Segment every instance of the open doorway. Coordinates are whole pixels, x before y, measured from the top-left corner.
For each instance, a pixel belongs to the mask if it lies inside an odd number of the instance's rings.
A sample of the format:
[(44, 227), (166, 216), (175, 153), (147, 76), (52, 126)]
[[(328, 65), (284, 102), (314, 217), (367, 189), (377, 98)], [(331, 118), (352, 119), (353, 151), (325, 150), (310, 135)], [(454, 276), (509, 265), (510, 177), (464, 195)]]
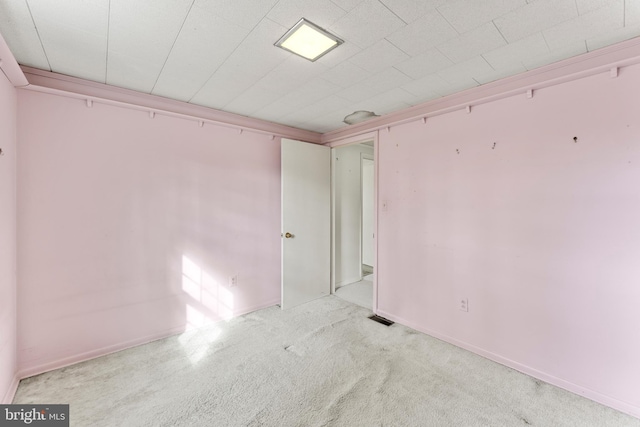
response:
[(334, 242), (333, 261), (333, 288), (335, 295), (351, 302), (373, 310), (374, 300), (374, 208), (374, 189), (375, 185), (374, 168), (374, 141), (365, 142), (337, 147), (332, 150), (333, 190), (333, 238)]

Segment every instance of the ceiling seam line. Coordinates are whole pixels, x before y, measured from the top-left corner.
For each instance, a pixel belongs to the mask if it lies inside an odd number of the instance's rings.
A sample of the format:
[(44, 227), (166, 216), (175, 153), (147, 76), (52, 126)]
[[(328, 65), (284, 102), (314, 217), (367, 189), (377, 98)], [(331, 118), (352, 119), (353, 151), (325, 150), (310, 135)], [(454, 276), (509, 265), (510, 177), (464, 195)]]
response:
[(399, 69), (398, 69), (395, 65), (391, 67), (396, 70), (410, 79), (412, 82), (416, 80), (412, 77), (406, 74), (406, 73)]
[(379, 3), (383, 5), (386, 9), (399, 19), (406, 25), (408, 25), (408, 23), (398, 15), (391, 9), (385, 4), (383, 0), (378, 0)]
[(439, 9), (440, 8), (435, 8), (435, 9), (439, 16), (441, 16), (449, 25), (458, 35), (462, 35), (464, 33), (462, 33), (455, 28), (447, 18), (443, 15)]
[(346, 13), (348, 13), (350, 12), (344, 9), (344, 8), (337, 4), (332, 0), (329, 1), (336, 6), (341, 9)]
[(182, 24), (174, 40), (161, 69), (149, 93), (153, 93), (158, 82), (170, 57), (172, 52), (179, 37), (190, 14), (193, 6), (196, 0), (192, 0), (192, 2), (186, 14)]
[(451, 58), (444, 52), (441, 50), (439, 46), (435, 46), (434, 49), (442, 55), (452, 63), (452, 65), (456, 65), (458, 62), (455, 61)]
[(508, 46), (509, 42), (505, 37), (502, 32), (495, 23), (495, 22), (493, 19), (491, 22), (503, 39), (507, 44)]
[(491, 66), (493, 65), (489, 63), (484, 56), (484, 54), (481, 54), (480, 56), (489, 67), (490, 67), (495, 71), (499, 71), (495, 69), (495, 67)]
[(545, 43), (545, 44), (547, 47), (549, 54), (551, 51), (551, 49), (548, 43), (544, 34), (544, 31), (540, 31), (540, 33)]
[[(209, 82), (217, 72), (229, 59), (238, 49), (245, 41), (264, 19), (268, 19), (270, 21), (276, 23), (273, 21), (266, 17), (273, 9), (277, 3), (277, 1), (265, 14), (262, 19), (255, 24), (254, 26), (233, 50), (224, 60), (212, 73), (209, 77), (199, 89), (191, 96), (187, 102), (190, 103), (197, 95)], [(279, 25), (281, 24), (275, 23)]]
[(30, 17), (39, 40), (42, 49), (50, 71), (53, 71), (51, 65), (51, 64), (46, 51), (44, 45), (43, 41), (36, 24), (28, 0), (25, 0), (25, 5), (26, 3), (30, 16)]
[[(244, 93), (250, 90), (256, 86), (272, 72), (282, 64), (282, 61), (280, 64), (276, 65), (272, 68), (254, 83), (248, 87), (242, 92)], [(234, 101), (240, 96), (242, 96), (242, 94), (240, 94), (240, 95), (222, 106), (223, 109), (233, 102)], [(294, 90), (296, 90), (304, 84), (304, 83), (299, 84)]]
[(389, 43), (397, 49), (409, 56), (409, 59), (412, 59), (413, 57), (412, 55), (405, 51), (401, 48), (396, 45), (391, 41), (389, 40), (385, 37), (383, 40), (387, 41)]
[(223, 60), (221, 64), (217, 66), (201, 87), (197, 89), (197, 91), (191, 96), (187, 102), (190, 103), (197, 95), (209, 82), (221, 67), (222, 67), (244, 42), (262, 20), (260, 20), (258, 24), (251, 29), (244, 38), (243, 38), (229, 55)]

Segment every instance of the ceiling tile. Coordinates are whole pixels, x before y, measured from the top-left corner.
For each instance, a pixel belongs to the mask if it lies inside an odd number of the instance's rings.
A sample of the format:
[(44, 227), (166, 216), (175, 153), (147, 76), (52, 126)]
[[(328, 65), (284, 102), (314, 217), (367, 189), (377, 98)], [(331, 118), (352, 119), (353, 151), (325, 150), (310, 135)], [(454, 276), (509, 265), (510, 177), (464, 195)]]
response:
[(523, 65), (529, 70), (531, 70), (546, 65), (587, 52), (585, 41), (578, 41), (565, 46), (559, 49), (552, 50), (545, 55), (541, 55), (533, 56), (523, 59)]
[(388, 36), (387, 39), (397, 47), (411, 56), (415, 56), (425, 52), (440, 44), (458, 36), (458, 32), (436, 11), (425, 15), (412, 23)]
[(607, 34), (588, 39), (586, 41), (588, 51), (591, 51), (614, 44), (631, 38), (640, 36), (640, 25), (633, 26), (628, 26), (618, 29), (613, 32), (607, 32)]
[(318, 132), (327, 132), (330, 130), (349, 126), (343, 122), (345, 116), (353, 112), (353, 109), (346, 107), (345, 109), (338, 111), (332, 111), (324, 115), (314, 117), (314, 118), (303, 123), (301, 127)]
[(358, 66), (350, 62), (346, 61), (323, 73), (321, 77), (330, 82), (343, 87), (346, 88), (363, 80), (371, 75), (370, 71), (365, 70)]
[(402, 27), (406, 24), (377, 0), (365, 0), (330, 27), (330, 30), (342, 38), (353, 43), (362, 48), (368, 47)]
[(16, 0), (14, 1), (4, 2), (0, 3), (0, 32), (19, 63), (25, 65), (42, 69), (50, 70), (50, 68), (37, 32), (25, 0)]
[(316, 62), (325, 65), (329, 67), (334, 67), (339, 64), (362, 51), (363, 49), (348, 41), (344, 41), (346, 42), (342, 44), (317, 60)]
[(302, 18), (304, 18), (323, 28), (327, 29), (340, 18), (346, 14), (344, 10), (329, 0), (280, 0), (267, 14), (268, 18), (282, 25), (288, 29), (292, 27)]
[(532, 36), (522, 39), (486, 53), (482, 55), (492, 67), (497, 70), (510, 70), (508, 69), (518, 70), (522, 67), (524, 62), (531, 58), (540, 57), (549, 53), (549, 49), (541, 33), (537, 33)]
[(456, 64), (453, 66), (439, 72), (437, 74), (454, 87), (472, 87), (466, 85), (470, 84), (469, 80), (479, 80), (493, 74), (495, 71), (487, 62), (483, 57), (476, 57), (475, 58)]
[(272, 40), (277, 40), (285, 29), (280, 25), (265, 18), (245, 39), (241, 44), (218, 69), (190, 101), (195, 103), (215, 108), (222, 108), (263, 77), (292, 55), (284, 50), (273, 46)]
[(587, 39), (605, 35), (606, 33), (623, 27), (624, 23), (624, 0), (617, 0), (617, 7), (598, 9), (544, 31), (543, 33), (550, 49), (559, 49), (574, 42), (583, 41)]
[(433, 49), (401, 63), (395, 65), (394, 67), (410, 77), (415, 79), (419, 79), (423, 76), (433, 73), (453, 65), (452, 61), (446, 57), (437, 49)]
[(165, 96), (184, 101), (191, 99), (206, 82), (213, 73), (229, 56), (248, 34), (248, 30), (202, 10), (192, 10), (188, 16), (165, 64), (154, 88), (153, 93), (161, 96)]
[(99, 37), (92, 34), (83, 33), (73, 28), (65, 27), (59, 27), (55, 33), (49, 32), (44, 40), (44, 46), (53, 72), (70, 75), (89, 80), (105, 83), (106, 79), (106, 68), (107, 46), (106, 37)]
[(301, 98), (307, 102), (312, 103), (316, 102), (324, 98), (334, 94), (341, 90), (341, 87), (325, 80), (319, 77), (308, 81), (302, 86), (298, 88), (295, 94), (298, 94)]
[(29, 4), (32, 15), (42, 41), (52, 71), (105, 83), (106, 75), (107, 42), (108, 22), (108, 0), (88, 0), (75, 4), (55, 2), (44, 0), (30, 0)]
[(477, 80), (473, 79), (460, 79), (457, 83), (451, 84), (447, 87), (442, 89), (440, 93), (442, 97), (455, 94), (471, 88), (476, 87), (480, 85)]
[(447, 91), (451, 85), (436, 73), (431, 75), (428, 75), (422, 78), (408, 83), (402, 86), (402, 88), (413, 95), (418, 102), (424, 102), (441, 96), (441, 94)]
[(109, 52), (107, 74), (107, 83), (150, 93), (170, 52), (174, 42), (191, 6), (191, 0), (182, 0), (165, 3), (160, 8), (156, 0), (140, 0), (133, 2), (129, 0), (111, 0), (109, 28)]
[(295, 109), (288, 106), (272, 103), (267, 106), (260, 109), (252, 114), (252, 117), (262, 120), (277, 123), (284, 116), (294, 111)]
[(162, 65), (158, 66), (157, 62), (149, 62), (139, 57), (133, 57), (116, 52), (110, 52), (108, 60), (108, 68), (106, 82), (107, 84), (134, 90), (146, 93), (150, 93), (152, 89)]
[(448, 41), (438, 46), (438, 49), (447, 57), (456, 63), (466, 60), (502, 46), (506, 45), (506, 42), (493, 23), (490, 22), (481, 26), (458, 37)]
[(235, 68), (226, 66), (226, 63), (215, 73), (189, 102), (196, 104), (218, 109), (221, 109), (235, 98), (240, 95), (260, 80), (261, 76), (244, 67)]
[(333, 3), (340, 7), (344, 10), (348, 12), (355, 8), (358, 4), (359, 4), (364, 0), (332, 0)]
[(283, 82), (288, 85), (297, 84), (301, 84), (314, 78), (329, 70), (328, 67), (320, 63), (309, 61), (296, 55), (291, 55), (268, 73), (266, 77), (271, 79), (271, 84), (276, 87)]
[[(274, 102), (285, 95), (304, 87), (306, 83), (314, 79), (316, 75), (327, 69), (321, 64), (313, 63), (297, 56), (292, 55), (284, 61), (270, 72), (253, 86), (224, 106), (225, 110), (244, 115), (249, 115)], [(322, 81), (323, 85), (316, 82), (316, 86), (321, 85), (323, 89), (327, 89), (340, 90), (336, 86), (326, 81)]]
[(432, 11), (437, 7), (446, 4), (448, 0), (379, 0), (406, 23), (410, 23), (425, 15), (427, 13)]
[(227, 111), (246, 116), (250, 116), (253, 113), (270, 104), (277, 100), (281, 96), (281, 92), (276, 88), (264, 83), (258, 82), (257, 84), (248, 89), (224, 107), (225, 111)]
[(332, 122), (325, 122), (327, 123), (318, 124), (312, 127), (306, 128), (304, 129), (320, 133), (325, 133), (330, 131), (337, 128), (336, 127)]
[(283, 120), (286, 122), (290, 120), (304, 123), (308, 121), (310, 117), (319, 117), (332, 112), (344, 110), (350, 103), (346, 100), (337, 96), (332, 95), (321, 100), (315, 103), (313, 103), (304, 108), (284, 117)]
[(93, 34), (100, 37), (106, 37), (109, 14), (109, 0), (85, 0), (78, 2), (68, 2), (45, 0), (28, 0), (28, 4), (39, 31), (41, 31), (41, 26), (46, 23), (47, 31), (55, 30), (56, 25), (61, 25), (71, 27), (84, 33)]
[(371, 111), (378, 115), (382, 115), (414, 105), (419, 101), (410, 93), (401, 88), (394, 88), (363, 101), (361, 101), (350, 106), (353, 111), (363, 110), (366, 111)]
[(575, 0), (538, 0), (493, 20), (497, 27), (509, 43), (531, 35), (535, 33), (552, 27), (562, 22), (569, 20), (578, 16)]
[(242, 68), (246, 68), (253, 74), (262, 76), (268, 73), (288, 58), (292, 56), (292, 54), (282, 49), (276, 47), (274, 44), (286, 30), (286, 28), (268, 19), (264, 19), (255, 27), (226, 61), (223, 66), (237, 69)]
[[(614, 3), (616, 3), (616, 0), (576, 0), (576, 4), (578, 9), (579, 14), (584, 14), (598, 9), (604, 7), (610, 6)], [(628, 3), (634, 3), (633, 0)]]
[(478, 83), (483, 84), (489, 83), (495, 81), (508, 77), (516, 75), (527, 71), (524, 65), (520, 65), (504, 69), (496, 70), (475, 76), (474, 78)]
[(640, 25), (640, 1), (625, 1), (625, 26), (629, 26)]
[(391, 68), (374, 75), (338, 93), (337, 95), (352, 102), (358, 102), (367, 99), (396, 87), (399, 87), (411, 80), (410, 78), (394, 68)]
[(246, 29), (251, 30), (261, 21), (266, 13), (276, 4), (278, 0), (195, 0), (192, 6), (198, 10), (203, 10), (215, 15)]
[(340, 87), (324, 80), (320, 78), (316, 78), (307, 82), (293, 91), (288, 92), (274, 102), (254, 113), (254, 116), (263, 118), (267, 117), (271, 120), (276, 119), (293, 112), (310, 104), (314, 103), (339, 91)]
[(357, 55), (349, 59), (348, 61), (372, 73), (376, 73), (392, 66), (398, 63), (409, 59), (409, 56), (394, 46), (389, 42), (387, 40), (383, 39)]
[(503, 15), (527, 4), (525, 0), (486, 0), (480, 1), (458, 0), (447, 2), (438, 8), (439, 11), (455, 29), (462, 34)]

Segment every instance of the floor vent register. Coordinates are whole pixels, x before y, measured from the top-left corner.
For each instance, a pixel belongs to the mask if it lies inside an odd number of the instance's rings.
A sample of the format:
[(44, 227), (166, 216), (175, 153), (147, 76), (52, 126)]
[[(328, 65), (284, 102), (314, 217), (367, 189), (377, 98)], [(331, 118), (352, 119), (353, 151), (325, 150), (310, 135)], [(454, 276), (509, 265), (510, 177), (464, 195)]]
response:
[(390, 326), (390, 325), (394, 324), (394, 322), (380, 316), (376, 315), (373, 315), (368, 318), (386, 326)]

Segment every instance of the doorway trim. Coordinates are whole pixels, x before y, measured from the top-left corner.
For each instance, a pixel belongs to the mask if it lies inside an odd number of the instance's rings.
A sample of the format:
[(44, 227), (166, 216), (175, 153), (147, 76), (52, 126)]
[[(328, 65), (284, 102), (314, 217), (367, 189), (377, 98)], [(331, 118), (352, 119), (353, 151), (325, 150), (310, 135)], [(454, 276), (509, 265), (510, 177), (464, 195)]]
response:
[[(378, 308), (378, 226), (378, 201), (379, 165), (379, 151), (378, 130), (372, 132), (344, 139), (326, 144), (330, 148), (336, 148), (368, 142), (373, 142), (374, 154), (374, 250), (373, 297), (372, 310), (374, 314), (377, 314)], [(335, 199), (336, 195), (335, 158), (332, 150), (331, 163), (331, 279), (331, 294), (335, 294), (336, 276), (335, 272), (336, 262), (336, 248)]]
[[(364, 174), (364, 170), (365, 160), (370, 161), (375, 166), (375, 155), (370, 155), (362, 152), (360, 155), (360, 191), (361, 189), (360, 198), (361, 213), (360, 218), (360, 252), (359, 257), (361, 266), (365, 266), (364, 260), (365, 254), (364, 256), (365, 241), (366, 237), (364, 234), (364, 214), (365, 210), (364, 201), (364, 191), (365, 187)], [(374, 187), (373, 191), (375, 199), (375, 170), (374, 173)], [(373, 213), (374, 217), (376, 208), (373, 201)], [(361, 281), (365, 278), (361, 268)], [(374, 228), (374, 222), (370, 225)], [(375, 264), (375, 260), (371, 261)], [(375, 235), (375, 228), (374, 231), (374, 237)], [(371, 248), (372, 252), (373, 248)]]

